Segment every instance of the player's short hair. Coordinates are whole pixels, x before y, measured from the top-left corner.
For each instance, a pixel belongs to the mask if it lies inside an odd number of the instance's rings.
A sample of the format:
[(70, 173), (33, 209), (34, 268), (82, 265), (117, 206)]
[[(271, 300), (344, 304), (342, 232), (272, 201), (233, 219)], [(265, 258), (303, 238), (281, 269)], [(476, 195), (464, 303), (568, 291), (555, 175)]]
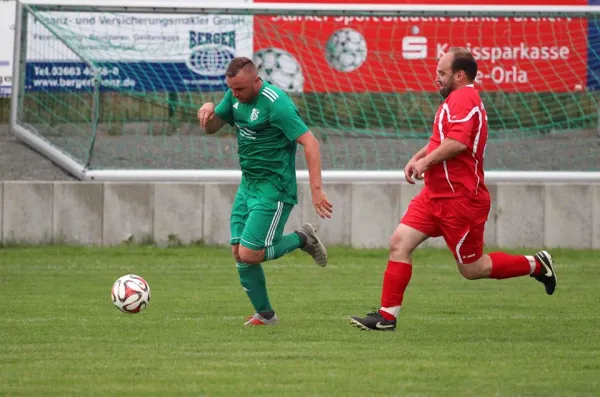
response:
[(239, 72), (243, 70), (256, 72), (258, 70), (252, 60), (246, 57), (235, 57), (230, 62), (226, 71), (226, 77), (233, 77), (237, 76)]
[(478, 68), (477, 63), (474, 57), (469, 50), (463, 47), (453, 47), (449, 50), (453, 55), (453, 59), (451, 65), (452, 72), (455, 73), (459, 71), (463, 70), (470, 81), (474, 81), (477, 75)]

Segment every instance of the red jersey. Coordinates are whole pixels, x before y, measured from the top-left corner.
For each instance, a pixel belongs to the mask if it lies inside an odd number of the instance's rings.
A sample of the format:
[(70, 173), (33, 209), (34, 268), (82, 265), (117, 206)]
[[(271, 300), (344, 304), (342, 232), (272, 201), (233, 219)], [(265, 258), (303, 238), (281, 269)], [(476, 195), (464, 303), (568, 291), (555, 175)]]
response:
[(483, 159), (488, 136), (487, 115), (478, 92), (471, 84), (451, 93), (440, 106), (435, 117), (432, 134), (427, 149), (428, 154), (440, 146), (444, 139), (451, 138), (466, 145), (468, 149), (453, 158), (434, 165), (425, 172), (424, 178), (426, 194), (430, 197), (489, 197), (489, 193), (484, 183), (484, 168)]

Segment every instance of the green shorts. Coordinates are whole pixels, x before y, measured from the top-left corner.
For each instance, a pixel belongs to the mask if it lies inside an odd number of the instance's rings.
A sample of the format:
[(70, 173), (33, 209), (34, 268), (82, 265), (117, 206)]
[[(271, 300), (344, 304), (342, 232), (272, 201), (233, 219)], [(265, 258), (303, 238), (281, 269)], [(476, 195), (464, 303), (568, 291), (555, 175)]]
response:
[(230, 227), (231, 235), (230, 244), (240, 244), (252, 250), (259, 250), (275, 244), (281, 239), (285, 225), (294, 206), (294, 205), (268, 198), (260, 198), (249, 194), (245, 188), (239, 187), (233, 205), (230, 220)]

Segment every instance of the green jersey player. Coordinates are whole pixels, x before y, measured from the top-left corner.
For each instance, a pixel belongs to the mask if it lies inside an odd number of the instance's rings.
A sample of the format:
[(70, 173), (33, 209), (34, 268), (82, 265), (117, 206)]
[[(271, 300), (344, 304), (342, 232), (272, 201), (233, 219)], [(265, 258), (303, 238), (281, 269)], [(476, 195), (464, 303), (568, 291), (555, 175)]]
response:
[(245, 57), (238, 57), (231, 61), (226, 72), (226, 78), (229, 88), (221, 102), (216, 106), (212, 103), (204, 103), (198, 112), (199, 122), (207, 134), (214, 134), (227, 123), (236, 127), (239, 161), (242, 172), (242, 178), (234, 201), (230, 219), (231, 244), (241, 283), (255, 309), (255, 314), (247, 319), (246, 325), (275, 325), (279, 321), (269, 301), (262, 262), (275, 259), (299, 248), (310, 254), (318, 265), (324, 267), (327, 263), (327, 252), (312, 226), (307, 222), (291, 233), (284, 235), (283, 230), (294, 205), (298, 203), (295, 162), (297, 143), (303, 146), (309, 174), (313, 205), (320, 218), (330, 218), (333, 209), (322, 188), (319, 144), (302, 120), (295, 105), (285, 92), (261, 79), (253, 62)]

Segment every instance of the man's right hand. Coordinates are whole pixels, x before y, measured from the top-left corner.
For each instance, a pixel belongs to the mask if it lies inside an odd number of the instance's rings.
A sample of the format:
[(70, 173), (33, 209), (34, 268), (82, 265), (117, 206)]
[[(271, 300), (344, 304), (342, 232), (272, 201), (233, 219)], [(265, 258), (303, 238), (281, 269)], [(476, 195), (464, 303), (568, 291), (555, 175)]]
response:
[(210, 120), (214, 117), (215, 113), (215, 106), (213, 103), (210, 102), (203, 104), (198, 111), (197, 116), (199, 120), (201, 128), (206, 128), (206, 126), (209, 120)]
[(411, 184), (415, 184), (415, 182), (413, 179), (413, 173), (415, 168), (415, 164), (416, 164), (418, 160), (417, 161), (414, 157), (409, 160), (404, 170), (405, 176), (406, 181)]

